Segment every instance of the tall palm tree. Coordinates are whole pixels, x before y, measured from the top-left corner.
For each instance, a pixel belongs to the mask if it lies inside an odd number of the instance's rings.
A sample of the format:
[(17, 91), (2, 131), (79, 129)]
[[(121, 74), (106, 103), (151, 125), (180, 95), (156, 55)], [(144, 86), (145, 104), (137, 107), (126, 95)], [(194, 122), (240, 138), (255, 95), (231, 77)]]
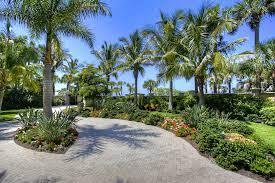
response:
[(125, 62), (120, 65), (120, 69), (126, 71), (132, 71), (133, 73), (134, 78), (135, 82), (135, 90), (134, 95), (135, 93), (134, 101), (137, 106), (138, 83), (138, 78), (139, 74), (144, 75), (145, 70), (143, 66), (150, 65), (146, 62), (148, 59), (148, 55), (150, 51), (139, 31), (135, 31), (134, 33), (130, 34), (129, 38), (120, 38), (120, 42), (122, 43), (120, 50), (122, 56), (125, 60)]
[(67, 63), (63, 65), (63, 70), (64, 74), (61, 79), (61, 82), (66, 83), (66, 88), (65, 103), (68, 107), (70, 104), (70, 95), (71, 85), (74, 81), (79, 68), (78, 60), (76, 59), (70, 59), (65, 62)]
[(168, 106), (169, 110), (173, 109), (172, 102), (173, 104), (173, 80), (180, 75), (179, 71), (177, 67), (178, 62), (187, 59), (184, 54), (185, 54), (185, 50), (179, 47), (180, 39), (180, 27), (182, 24), (184, 16), (182, 11), (176, 11), (172, 16), (168, 16), (161, 12), (160, 13), (160, 18), (161, 20), (157, 22), (156, 28), (150, 28), (143, 30), (143, 34), (148, 37), (153, 48), (153, 54), (151, 60), (159, 61), (158, 66), (160, 73), (157, 77), (161, 80), (169, 82), (169, 89), (170, 89)]
[(207, 77), (210, 66), (211, 66), (213, 70), (217, 70), (217, 66), (221, 66), (222, 62), (224, 62), (223, 56), (223, 52), (227, 51), (228, 49), (233, 47), (232, 45), (238, 44), (244, 41), (243, 39), (237, 40), (221, 47), (219, 47), (219, 39), (224, 33), (232, 30), (230, 26), (234, 25), (234, 21), (229, 17), (228, 12), (222, 13), (220, 8), (218, 5), (214, 6), (205, 6), (204, 4), (198, 13), (189, 12), (187, 16), (183, 31), (182, 43), (187, 45), (189, 52), (190, 63), (185, 64), (186, 70), (192, 71), (188, 73), (193, 73), (194, 77), (199, 89), (199, 104), (204, 106), (205, 102), (204, 89), (205, 81)]
[(52, 98), (53, 94), (52, 89), (52, 72), (51, 72), (53, 63), (51, 55), (52, 55), (52, 44), (54, 39), (61, 36), (61, 35), (78, 37), (86, 41), (91, 47), (93, 44), (93, 35), (87, 27), (83, 24), (82, 20), (88, 17), (99, 15), (111, 15), (107, 5), (99, 0), (94, 1), (86, 0), (43, 0), (45, 1), (37, 0), (28, 1), (30, 0), (3, 0), (6, 5), (2, 5), (0, 12), (0, 18), (10, 18), (20, 23), (27, 25), (31, 32), (38, 36), (45, 35), (46, 45), (43, 76), (43, 108), (44, 114), (48, 117), (52, 117)]
[(254, 31), (255, 37), (255, 50), (256, 52), (260, 44), (260, 24), (263, 18), (268, 14), (273, 15), (275, 12), (275, 5), (274, 0), (243, 0), (243, 1), (236, 4), (231, 10), (233, 17), (241, 23), (246, 22), (249, 24), (250, 28)]
[(106, 77), (107, 78), (107, 82), (110, 82), (110, 77), (113, 76), (117, 79), (117, 73), (115, 72), (117, 67), (119, 63), (118, 58), (119, 60), (119, 53), (118, 48), (119, 48), (117, 44), (108, 44), (107, 42), (103, 42), (105, 43), (101, 46), (101, 50), (97, 51), (96, 50), (92, 52), (95, 56), (100, 62), (98, 67), (103, 73)]
[(149, 93), (149, 95), (151, 95), (153, 90), (155, 89), (153, 88), (156, 88), (158, 84), (156, 81), (152, 80), (148, 80), (143, 83), (143, 88), (147, 89)]

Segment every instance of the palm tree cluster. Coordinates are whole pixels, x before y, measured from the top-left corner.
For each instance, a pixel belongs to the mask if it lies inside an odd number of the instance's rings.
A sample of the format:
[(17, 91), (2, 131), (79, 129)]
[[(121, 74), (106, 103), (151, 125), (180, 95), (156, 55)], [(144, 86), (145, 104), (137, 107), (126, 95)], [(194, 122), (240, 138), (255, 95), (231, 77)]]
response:
[[(135, 31), (127, 37), (122, 37), (116, 44), (105, 42), (98, 51), (93, 49), (94, 35), (84, 24), (82, 20), (99, 15), (110, 16), (111, 12), (106, 4), (99, 0), (94, 1), (86, 0), (31, 0), (3, 0), (0, 6), (0, 19), (8, 22), (13, 21), (26, 25), (35, 37), (45, 37), (45, 46), (39, 46), (40, 65), (43, 75), (43, 109), (46, 116), (50, 117), (52, 113), (52, 101), (55, 91), (54, 84), (57, 80), (56, 72), (62, 70), (64, 74), (60, 81), (66, 83), (66, 103), (69, 104), (69, 94), (79, 69), (78, 61), (72, 58), (68, 52), (62, 48), (61, 36), (77, 37), (83, 40), (92, 48), (91, 52), (99, 62), (97, 69), (106, 80), (108, 90), (112, 90), (113, 94), (120, 96), (124, 94), (122, 90), (124, 85), (128, 88), (130, 94), (134, 93), (134, 101), (137, 103), (139, 77), (144, 75), (146, 66), (155, 66), (159, 72), (156, 81), (150, 80), (145, 82), (143, 86), (151, 94), (159, 83), (169, 83), (169, 103), (168, 108), (172, 110), (174, 83), (175, 79), (183, 78), (187, 80), (194, 79), (194, 91), (199, 97), (199, 105), (205, 105), (205, 94), (209, 86), (215, 94), (224, 89), (222, 85), (226, 83), (228, 92), (232, 92), (232, 79), (236, 77), (261, 91), (262, 85), (267, 88), (271, 85), (275, 91), (274, 43), (274, 39), (261, 44), (259, 37), (259, 28), (262, 19), (268, 15), (273, 15), (275, 11), (275, 3), (271, 0), (243, 0), (231, 8), (223, 9), (218, 5), (207, 4), (202, 6), (197, 12), (177, 10), (171, 16), (160, 11), (160, 19), (154, 25)], [(14, 47), (8, 34), (4, 38), (0, 37), (1, 46), (0, 73), (4, 77), (13, 77), (11, 73), (16, 73), (18, 69), (31, 65), (23, 62), (14, 66), (11, 57)], [(233, 34), (246, 21), (255, 33), (255, 52), (245, 52), (234, 55), (234, 51), (247, 39), (241, 38), (228, 42), (223, 38), (227, 35)], [(111, 82), (118, 78), (119, 71), (129, 71), (133, 73), (134, 83)], [(0, 81), (0, 103), (2, 94), (7, 84)], [(4, 76), (8, 72), (10, 76)], [(29, 57), (27, 60), (32, 61)]]
[[(263, 45), (259, 43), (259, 25), (264, 16), (268, 14), (274, 15), (274, 4), (272, 1), (262, 0), (253, 1), (249, 0), (245, 0), (231, 8), (225, 9), (221, 9), (219, 5), (203, 5), (198, 12), (177, 10), (174, 14), (170, 15), (160, 12), (160, 20), (153, 26), (141, 30), (137, 30), (127, 38), (120, 38), (121, 44), (112, 52), (120, 55), (110, 59), (99, 59), (107, 65), (110, 64), (114, 67), (105, 74), (112, 73), (116, 73), (120, 70), (133, 72), (135, 83), (135, 102), (137, 98), (137, 85), (139, 74), (144, 75), (144, 66), (149, 65), (154, 65), (158, 68), (159, 72), (156, 83), (165, 82), (169, 82), (169, 109), (172, 110), (173, 94), (173, 81), (177, 78), (194, 79), (195, 86), (194, 91), (199, 97), (199, 105), (205, 105), (205, 93), (209, 86), (215, 94), (226, 89), (225, 83), (230, 94), (232, 90), (232, 81), (235, 76), (243, 80), (246, 80), (251, 77), (256, 77), (253, 82), (254, 88), (261, 88), (262, 75), (267, 72), (265, 78), (269, 76), (274, 84), (274, 48), (271, 41)], [(255, 52), (245, 52), (237, 54), (233, 54), (236, 49), (247, 39), (241, 38), (228, 42), (223, 39), (225, 35), (233, 34), (243, 22), (247, 22), (255, 32)], [(157, 86), (151, 81), (145, 81), (144, 86), (151, 94), (153, 86)], [(103, 50), (101, 51), (106, 54), (109, 52)], [(119, 66), (115, 67), (116, 63)], [(266, 79), (267, 83), (270, 80)]]

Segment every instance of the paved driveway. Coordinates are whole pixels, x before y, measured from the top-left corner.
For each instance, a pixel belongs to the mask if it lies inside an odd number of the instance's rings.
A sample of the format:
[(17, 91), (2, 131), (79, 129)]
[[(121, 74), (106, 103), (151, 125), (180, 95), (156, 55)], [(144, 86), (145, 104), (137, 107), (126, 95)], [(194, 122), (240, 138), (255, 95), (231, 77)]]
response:
[(68, 183), (72, 182), (95, 183), (186, 183), (190, 182), (195, 183), (252, 183), (256, 181), (232, 172), (224, 170), (202, 156), (188, 143), (184, 140), (175, 136), (171, 133), (159, 128), (145, 125), (141, 123), (110, 119), (83, 118), (76, 124), (80, 133), (79, 140), (68, 150), (66, 154), (52, 154), (40, 152), (36, 152), (16, 145), (12, 139), (14, 132), (19, 126), (12, 124), (0, 124), (0, 182), (34, 182), (64, 182)]

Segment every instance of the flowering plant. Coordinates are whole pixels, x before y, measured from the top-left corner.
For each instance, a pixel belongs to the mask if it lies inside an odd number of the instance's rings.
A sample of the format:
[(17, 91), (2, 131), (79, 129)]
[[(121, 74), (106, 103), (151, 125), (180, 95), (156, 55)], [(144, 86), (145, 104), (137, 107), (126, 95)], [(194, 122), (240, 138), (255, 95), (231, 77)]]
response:
[(181, 137), (191, 136), (195, 134), (196, 133), (196, 129), (195, 128), (191, 128), (188, 124), (185, 123), (181, 120), (175, 121), (177, 120), (167, 118), (162, 125), (162, 128), (172, 131), (176, 136)]

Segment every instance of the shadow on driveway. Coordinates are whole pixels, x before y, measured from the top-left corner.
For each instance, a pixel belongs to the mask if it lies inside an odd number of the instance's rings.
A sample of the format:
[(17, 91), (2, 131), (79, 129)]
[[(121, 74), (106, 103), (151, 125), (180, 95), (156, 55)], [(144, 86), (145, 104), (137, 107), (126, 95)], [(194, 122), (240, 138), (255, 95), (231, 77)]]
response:
[(107, 142), (117, 142), (128, 145), (129, 147), (134, 149), (139, 148), (144, 148), (151, 143), (143, 137), (159, 137), (160, 135), (159, 133), (151, 132), (150, 130), (133, 128), (129, 127), (131, 126), (124, 125), (115, 124), (105, 129), (97, 129), (93, 127), (95, 126), (90, 125), (86, 125), (78, 128), (79, 138), (76, 144), (74, 145), (72, 150), (68, 152), (69, 156), (66, 160), (70, 161), (82, 157), (86, 157), (93, 154), (98, 154), (104, 152), (104, 147)]
[(13, 139), (14, 136), (16, 132), (16, 127), (18, 127), (18, 124), (12, 123), (13, 122), (10, 122), (6, 123), (0, 123), (0, 140), (9, 140)]

